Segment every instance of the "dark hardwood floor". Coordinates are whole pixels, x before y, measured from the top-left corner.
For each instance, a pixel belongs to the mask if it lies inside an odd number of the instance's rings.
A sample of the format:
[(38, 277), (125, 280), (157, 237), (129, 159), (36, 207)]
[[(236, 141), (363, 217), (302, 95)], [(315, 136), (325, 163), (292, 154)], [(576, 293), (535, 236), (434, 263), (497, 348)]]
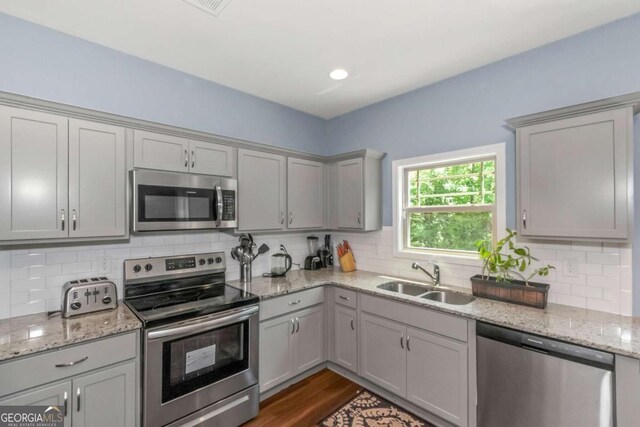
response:
[(321, 420), (345, 403), (360, 390), (360, 386), (328, 369), (325, 369), (261, 402), (259, 416), (247, 423), (243, 427), (261, 427), (265, 426), (274, 427), (301, 427), (314, 426)]

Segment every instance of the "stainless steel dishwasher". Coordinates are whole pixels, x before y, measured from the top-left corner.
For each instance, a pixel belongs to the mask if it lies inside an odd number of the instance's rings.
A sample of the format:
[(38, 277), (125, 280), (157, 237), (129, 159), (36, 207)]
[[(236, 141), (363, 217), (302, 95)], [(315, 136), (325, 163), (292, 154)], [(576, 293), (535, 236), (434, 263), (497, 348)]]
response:
[(477, 322), (478, 427), (555, 427), (592, 426), (605, 427), (614, 425), (614, 358), (612, 354), (542, 337)]

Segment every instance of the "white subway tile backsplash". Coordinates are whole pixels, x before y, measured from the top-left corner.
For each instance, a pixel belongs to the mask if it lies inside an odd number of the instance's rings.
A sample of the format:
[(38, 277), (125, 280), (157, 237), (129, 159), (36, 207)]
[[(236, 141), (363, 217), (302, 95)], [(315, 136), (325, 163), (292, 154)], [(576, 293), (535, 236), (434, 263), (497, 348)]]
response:
[(38, 265), (29, 267), (29, 278), (43, 277), (57, 275), (61, 274), (62, 270), (62, 266), (59, 264), (53, 264), (49, 265)]
[(33, 254), (24, 254), (12, 255), (11, 260), (11, 267), (13, 268), (33, 266), (39, 265), (43, 265), (46, 263), (46, 259), (45, 254), (41, 253), (35, 253)]
[(46, 264), (58, 264), (76, 262), (78, 258), (78, 252), (51, 252), (46, 254)]
[[(548, 302), (607, 311), (619, 314), (631, 315), (630, 305), (632, 284), (631, 269), (631, 247), (626, 244), (587, 242), (553, 241), (525, 242), (535, 257), (539, 259), (532, 267), (550, 264), (556, 267), (547, 277), (536, 277), (531, 280), (551, 284)], [(382, 231), (367, 233), (336, 233), (333, 238), (337, 241), (348, 239), (354, 249), (358, 268), (394, 276), (401, 276), (418, 280), (425, 280), (425, 276), (410, 270), (411, 260), (392, 257), (392, 242), (393, 232), (391, 227), (385, 227)], [(470, 289), (469, 277), (480, 272), (480, 268), (466, 265), (447, 262), (440, 264), (442, 283)], [(577, 276), (564, 274), (564, 259), (573, 259), (578, 261)], [(380, 256), (376, 255), (376, 247)]]

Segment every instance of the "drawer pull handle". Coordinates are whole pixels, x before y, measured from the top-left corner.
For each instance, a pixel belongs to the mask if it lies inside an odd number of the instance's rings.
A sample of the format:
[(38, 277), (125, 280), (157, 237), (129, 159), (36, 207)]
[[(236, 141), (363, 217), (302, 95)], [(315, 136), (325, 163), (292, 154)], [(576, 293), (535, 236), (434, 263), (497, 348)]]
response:
[(302, 302), (301, 301), (299, 298), (298, 300), (289, 302), (289, 305), (296, 305)]
[(80, 388), (77, 388), (77, 412), (80, 412), (81, 406), (81, 392)]
[(354, 319), (351, 319), (351, 329), (354, 330), (355, 330), (354, 323)]
[(64, 392), (64, 417), (66, 417), (68, 413), (68, 396), (67, 392)]
[(61, 364), (56, 364), (55, 367), (60, 368), (64, 367), (68, 367), (76, 365), (85, 361), (88, 359), (88, 356), (86, 356), (76, 361), (72, 362), (65, 363)]
[(339, 299), (340, 297), (341, 299), (349, 301), (351, 299), (348, 297), (346, 297), (342, 295), (339, 295)]

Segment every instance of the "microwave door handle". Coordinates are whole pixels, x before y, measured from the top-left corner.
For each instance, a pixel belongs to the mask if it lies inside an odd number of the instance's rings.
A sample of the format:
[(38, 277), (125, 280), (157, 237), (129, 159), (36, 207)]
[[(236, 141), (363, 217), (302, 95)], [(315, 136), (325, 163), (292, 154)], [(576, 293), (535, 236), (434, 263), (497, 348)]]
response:
[(224, 208), (222, 197), (222, 190), (221, 186), (216, 186), (215, 188), (217, 201), (216, 205), (217, 213), (216, 226), (221, 228), (221, 224), (223, 212), (223, 206)]

